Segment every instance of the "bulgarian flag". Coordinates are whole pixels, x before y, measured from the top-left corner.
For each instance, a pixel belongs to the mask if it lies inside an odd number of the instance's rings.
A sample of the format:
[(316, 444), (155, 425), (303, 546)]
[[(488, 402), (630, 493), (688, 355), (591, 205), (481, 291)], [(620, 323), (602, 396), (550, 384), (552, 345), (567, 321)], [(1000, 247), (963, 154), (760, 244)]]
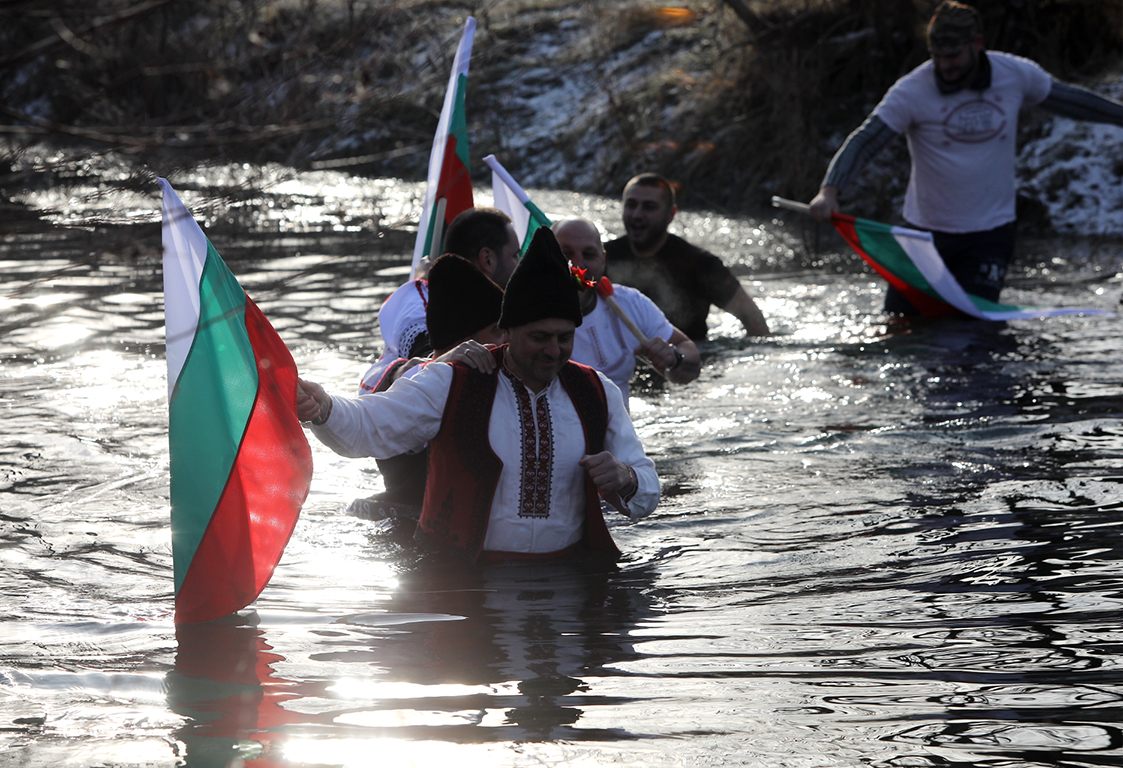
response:
[(534, 231), (541, 226), (550, 227), (553, 223), (529, 198), (525, 192), (493, 155), (487, 155), (483, 160), (492, 170), (492, 182), (494, 206), (508, 214), (512, 220), (514, 228), (518, 235), (522, 254), (528, 246)]
[(918, 311), (927, 316), (962, 314), (977, 318), (995, 321), (1077, 314), (1114, 314), (1104, 310), (1088, 308), (1037, 308), (996, 303), (965, 292), (947, 268), (936, 249), (931, 233), (889, 225), (836, 213), (832, 217), (832, 222), (837, 230), (867, 263), (907, 298)]
[(291, 535), (311, 481), (311, 451), (296, 414), (297, 371), (289, 351), (256, 305), (250, 300), (168, 182), (160, 178), (163, 201), (163, 260), (169, 399), (170, 487), (176, 623), (191, 623), (219, 618), (253, 603), (268, 582)]
[[(468, 69), (476, 24), (474, 17), (468, 17), (455, 57), (430, 157), (425, 200), (422, 212), (412, 261), (411, 278), (415, 276), (419, 261), (427, 255), (439, 255), (444, 229), (458, 214), (474, 206), (469, 169), (469, 148), (467, 134), (465, 99)], [(438, 210), (443, 208), (443, 216), (437, 216)], [(439, 205), (441, 199), (445, 201), (444, 207)]]

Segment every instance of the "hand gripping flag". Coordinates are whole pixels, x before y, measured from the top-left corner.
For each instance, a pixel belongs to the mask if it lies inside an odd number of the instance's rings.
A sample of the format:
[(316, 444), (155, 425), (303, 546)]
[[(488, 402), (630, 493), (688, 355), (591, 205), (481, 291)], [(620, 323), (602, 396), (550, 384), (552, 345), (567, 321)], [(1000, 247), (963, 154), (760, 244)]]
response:
[(839, 232), (868, 264), (906, 297), (918, 311), (927, 316), (962, 314), (985, 320), (1006, 320), (1076, 314), (1097, 315), (1112, 315), (1109, 311), (1092, 308), (1034, 308), (997, 303), (966, 293), (947, 268), (936, 249), (931, 233), (888, 225), (835, 213), (831, 221)]
[(552, 227), (552, 222), (529, 198), (525, 192), (493, 155), (487, 155), (483, 161), (493, 170), (492, 182), (494, 206), (508, 214), (511, 218), (521, 246), (520, 254), (524, 252), (529, 245), (533, 233), (539, 226)]
[[(456, 54), (430, 157), (425, 198), (412, 260), (411, 279), (416, 276), (419, 261), (434, 252), (434, 239), (443, 237), (444, 228), (460, 213), (474, 206), (469, 171), (469, 150), (467, 134), (465, 96), (468, 71), (476, 23), (474, 17), (468, 17)], [(436, 216), (441, 199), (446, 200), (442, 217)], [(436, 242), (437, 256), (441, 243)]]
[(268, 582), (291, 535), (310, 486), (312, 453), (295, 412), (297, 371), (289, 351), (256, 305), (250, 300), (167, 181), (159, 179), (163, 200), (163, 259), (169, 398), (170, 487), (176, 623), (191, 623), (219, 618), (253, 603)]

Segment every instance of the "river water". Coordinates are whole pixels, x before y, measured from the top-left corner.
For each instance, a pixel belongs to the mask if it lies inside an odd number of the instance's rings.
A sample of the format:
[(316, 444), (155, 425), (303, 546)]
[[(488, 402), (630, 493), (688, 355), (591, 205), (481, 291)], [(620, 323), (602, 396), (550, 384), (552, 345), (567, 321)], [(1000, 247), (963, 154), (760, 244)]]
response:
[[(310, 497), (275, 577), (255, 605), (226, 621), (178, 628), (172, 624), (166, 392), (156, 186), (101, 181), (26, 195), (45, 217), (9, 221), (0, 251), (0, 400), (4, 413), (0, 481), (0, 766), (799, 766), (1101, 766), (1122, 764), (1119, 527), (1123, 502), (1123, 323), (1116, 317), (1069, 317), (998, 324), (949, 320), (891, 324), (879, 311), (882, 286), (833, 240), (809, 256), (802, 221), (682, 213), (677, 231), (726, 256), (778, 332), (766, 341), (742, 340), (731, 317), (714, 314), (702, 377), (690, 386), (665, 388), (648, 379), (633, 392), (633, 418), (663, 480), (664, 501), (649, 519), (612, 528), (626, 557), (613, 572), (562, 566), (448, 571), (422, 562), (393, 531), (344, 513), (349, 501), (382, 488), (373, 461), (346, 461), (313, 442), (315, 469)], [(417, 208), (418, 185), (227, 166), (171, 179), (231, 268), (287, 341), (304, 375), (349, 394), (381, 344), (373, 317), (380, 302), (405, 278), (413, 236), (396, 225)], [(1008, 302), (1118, 308), (1123, 250), (1117, 240), (1029, 242), (1004, 297)], [(562, 192), (534, 192), (535, 201), (552, 214), (590, 214), (618, 233), (616, 201)]]

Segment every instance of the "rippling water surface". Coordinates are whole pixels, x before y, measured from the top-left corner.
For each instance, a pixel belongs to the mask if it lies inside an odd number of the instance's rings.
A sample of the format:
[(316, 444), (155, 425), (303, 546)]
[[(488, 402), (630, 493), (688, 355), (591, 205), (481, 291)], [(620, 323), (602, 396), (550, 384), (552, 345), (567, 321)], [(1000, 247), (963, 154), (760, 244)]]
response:
[[(633, 418), (663, 478), (664, 500), (652, 518), (613, 529), (626, 557), (612, 573), (562, 566), (450, 571), (419, 562), (393, 532), (343, 513), (350, 500), (382, 488), (374, 462), (343, 460), (314, 443), (315, 476), (299, 525), (272, 582), (253, 608), (222, 622), (176, 628), (172, 622), (166, 398), (156, 196), (80, 189), (27, 199), (63, 214), (11, 224), (0, 250), (0, 395), (5, 421), (0, 447), (0, 766), (879, 766), (1101, 766), (1122, 764), (1118, 522), (1123, 511), (1123, 323), (1117, 318), (1075, 317), (996, 324), (956, 321), (891, 324), (879, 313), (881, 285), (846, 253), (805, 256), (800, 223), (681, 214), (679, 231), (727, 256), (779, 333), (766, 341), (744, 341), (731, 317), (715, 315), (699, 382), (667, 389), (647, 379), (633, 398)], [(374, 311), (406, 275), (412, 237), (394, 226), (416, 209), (417, 186), (323, 174), (288, 178), (275, 169), (226, 168), (173, 181), (230, 266), (288, 343), (304, 375), (348, 394), (380, 345)], [(1005, 297), (1016, 303), (1116, 307), (1121, 289), (1119, 244), (1053, 242), (1029, 246)], [(585, 213), (619, 231), (614, 200), (540, 191), (535, 201), (556, 214)], [(194, 190), (265, 179), (267, 192), (211, 197)]]

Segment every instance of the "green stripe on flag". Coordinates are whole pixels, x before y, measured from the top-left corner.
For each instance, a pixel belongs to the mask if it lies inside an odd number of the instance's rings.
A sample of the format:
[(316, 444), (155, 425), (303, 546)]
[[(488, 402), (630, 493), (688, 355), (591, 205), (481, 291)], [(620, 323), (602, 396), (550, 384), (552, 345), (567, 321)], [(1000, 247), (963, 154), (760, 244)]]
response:
[(524, 236), (521, 238), (522, 246), (520, 250), (520, 257), (525, 253), (532, 239), (534, 233), (538, 228), (543, 226), (548, 228), (552, 227), (552, 222), (533, 202), (528, 199), (523, 204), (524, 208), (528, 211), (529, 215)]
[(900, 245), (890, 226), (877, 222), (861, 220), (862, 227), (854, 227), (864, 251), (879, 264), (911, 286), (932, 296), (939, 296)]
[(254, 353), (245, 328), (245, 294), (208, 239), (206, 260), (199, 287), (200, 321), (169, 406), (169, 434), (171, 465), (171, 498), (175, 588), (177, 593), (224, 489), (235, 460), (257, 394), (258, 380)]
[(466, 109), (467, 74), (459, 74), (454, 99), (454, 107), (450, 119), (448, 134), (457, 137), (457, 145), (456, 154), (465, 168), (470, 168), (469, 146), (467, 138)]
[(989, 300), (972, 294), (967, 294), (968, 297), (979, 310), (985, 312), (1016, 312), (1024, 310), (1023, 306), (998, 303)]

